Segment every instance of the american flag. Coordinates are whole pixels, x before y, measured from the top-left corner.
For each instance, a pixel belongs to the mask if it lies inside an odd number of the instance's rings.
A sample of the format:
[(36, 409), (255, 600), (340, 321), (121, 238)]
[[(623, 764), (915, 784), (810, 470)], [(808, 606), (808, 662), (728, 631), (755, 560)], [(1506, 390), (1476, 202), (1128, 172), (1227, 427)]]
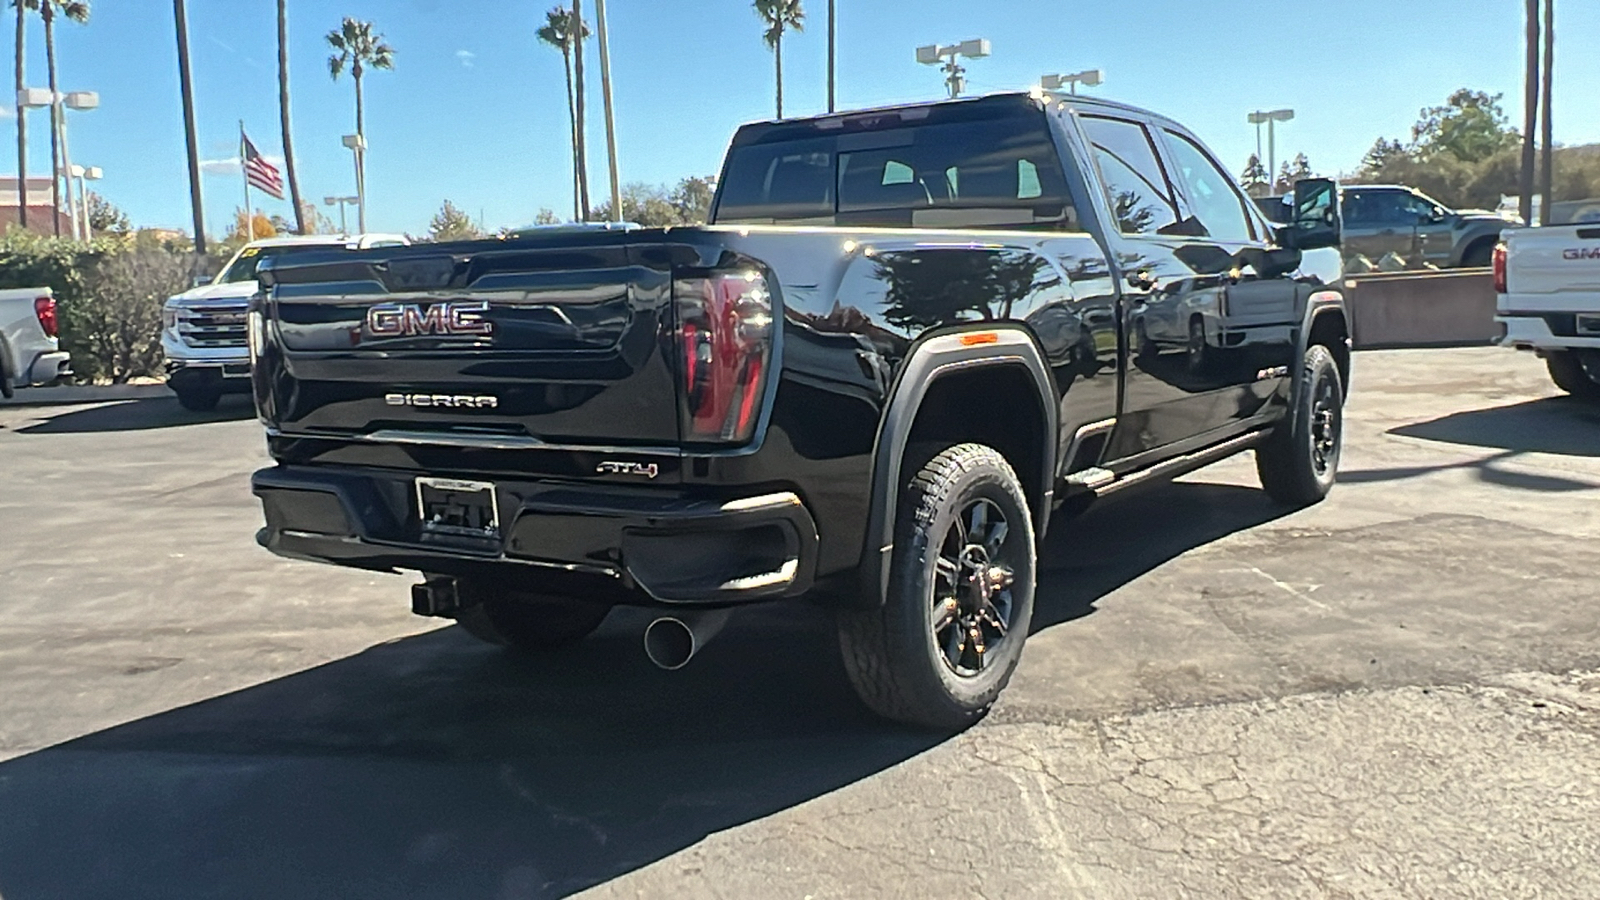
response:
[(280, 200), (284, 199), (283, 183), (279, 169), (264, 158), (241, 129), (242, 151), (241, 149), (242, 163), (248, 184)]

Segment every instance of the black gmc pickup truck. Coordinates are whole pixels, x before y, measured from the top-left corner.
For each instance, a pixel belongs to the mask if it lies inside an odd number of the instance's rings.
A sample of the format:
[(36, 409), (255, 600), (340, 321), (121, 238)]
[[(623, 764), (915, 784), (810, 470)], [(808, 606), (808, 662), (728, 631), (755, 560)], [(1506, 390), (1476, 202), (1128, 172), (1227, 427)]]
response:
[(706, 227), (537, 229), (501, 240), (300, 254), (263, 264), (249, 319), (255, 399), (276, 464), (253, 478), (267, 520), (258, 541), (282, 556), (378, 570), (418, 570), (414, 611), (453, 618), (477, 638), (533, 652), (582, 640), (617, 603), (660, 609), (643, 642), (656, 664), (676, 669), (743, 603), (802, 597), (835, 607), (844, 663), (865, 704), (890, 719), (933, 728), (959, 728), (985, 713), (1011, 677), (1030, 627), (1039, 544), (1053, 511), (1254, 449), (1263, 486), (1285, 504), (1316, 503), (1334, 482), (1350, 356), (1340, 276), (1338, 193), (1332, 181), (1301, 182), (1291, 223), (1269, 224), (1201, 142), (1181, 125), (1145, 111), (1076, 96), (1013, 94), (748, 125), (735, 134)]

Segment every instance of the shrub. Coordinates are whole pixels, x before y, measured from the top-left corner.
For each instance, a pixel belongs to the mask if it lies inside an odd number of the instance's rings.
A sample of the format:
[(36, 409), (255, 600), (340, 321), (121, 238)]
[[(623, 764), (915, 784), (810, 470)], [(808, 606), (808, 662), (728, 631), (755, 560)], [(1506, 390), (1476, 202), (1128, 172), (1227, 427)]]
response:
[(191, 254), (111, 236), (86, 243), (51, 237), (13, 228), (0, 238), (0, 288), (50, 287), (58, 301), (62, 348), (72, 354), (74, 369), (82, 380), (123, 382), (132, 377), (159, 374), (161, 361), (159, 346), (160, 310), (165, 298), (186, 289), (195, 261)]

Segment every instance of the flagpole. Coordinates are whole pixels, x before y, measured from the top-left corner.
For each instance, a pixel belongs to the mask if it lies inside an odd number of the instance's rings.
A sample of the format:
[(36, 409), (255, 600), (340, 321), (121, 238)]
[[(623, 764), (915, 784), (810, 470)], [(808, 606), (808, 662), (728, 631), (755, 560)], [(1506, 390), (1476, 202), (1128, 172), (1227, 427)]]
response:
[(244, 184), (244, 211), (248, 241), (254, 241), (253, 218), (251, 211), (248, 172), (245, 165), (246, 157), (245, 143), (247, 139), (241, 119), (239, 123), (241, 141), (239, 152), (241, 168), (241, 174)]

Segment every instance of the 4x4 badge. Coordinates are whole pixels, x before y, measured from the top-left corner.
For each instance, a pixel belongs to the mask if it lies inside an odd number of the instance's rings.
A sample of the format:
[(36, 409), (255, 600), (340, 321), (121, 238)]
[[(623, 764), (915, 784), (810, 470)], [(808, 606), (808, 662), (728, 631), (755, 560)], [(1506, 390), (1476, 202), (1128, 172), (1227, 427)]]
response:
[(640, 463), (616, 461), (603, 461), (597, 465), (596, 471), (600, 474), (628, 475), (639, 476), (651, 479), (657, 478), (660, 469), (656, 463)]

